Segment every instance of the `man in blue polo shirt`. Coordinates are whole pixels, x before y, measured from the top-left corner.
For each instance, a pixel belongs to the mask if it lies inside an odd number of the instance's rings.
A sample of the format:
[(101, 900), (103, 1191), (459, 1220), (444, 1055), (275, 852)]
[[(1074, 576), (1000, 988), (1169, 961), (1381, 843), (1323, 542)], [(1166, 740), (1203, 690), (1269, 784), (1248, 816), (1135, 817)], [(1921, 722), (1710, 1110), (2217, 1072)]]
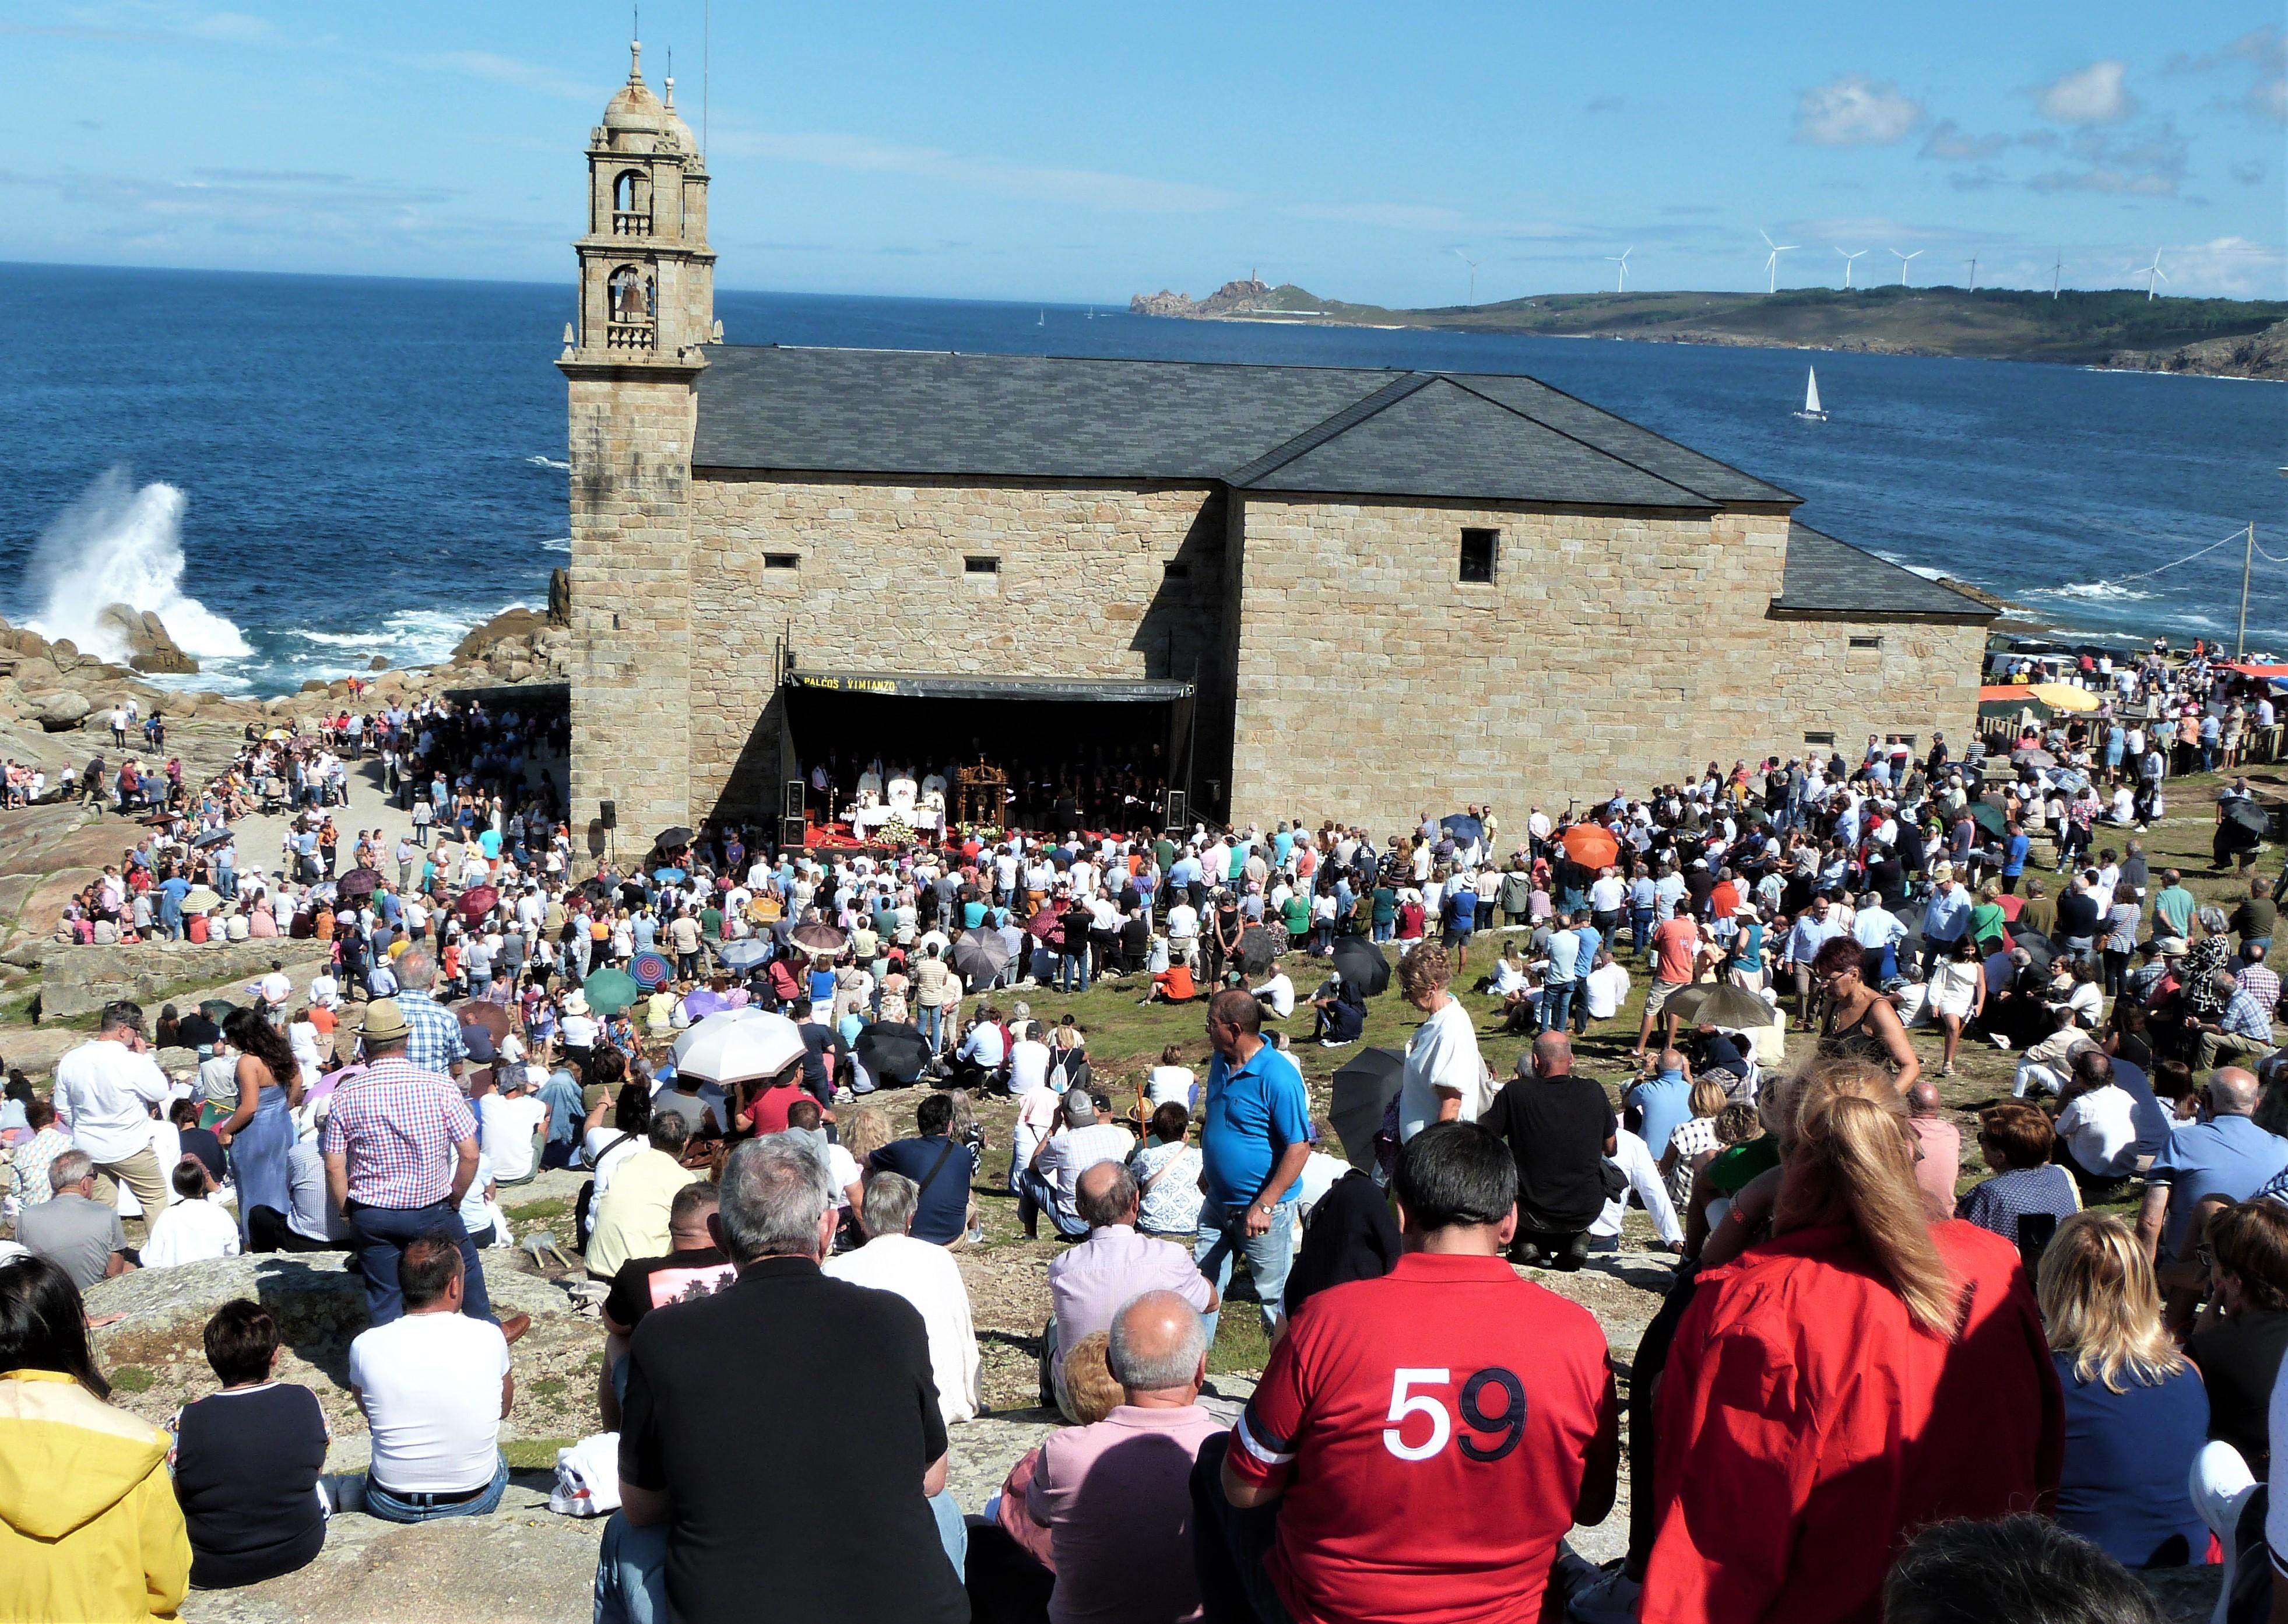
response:
[[(1208, 1004), (1207, 1032), (1215, 1055), (1206, 1083), (1202, 1134), (1204, 1186), (1195, 1250), (1196, 1261), (1220, 1294), (1227, 1293), (1235, 1252), (1244, 1251), (1267, 1333), (1275, 1327), (1292, 1254), (1292, 1203), (1299, 1193), (1299, 1174), (1310, 1153), (1307, 1096), (1301, 1074), (1292, 1060), (1264, 1040), (1259, 1031), (1262, 1007), (1243, 987), (1219, 991)], [(1211, 1313), (1207, 1331), (1212, 1344), (1218, 1316)]]

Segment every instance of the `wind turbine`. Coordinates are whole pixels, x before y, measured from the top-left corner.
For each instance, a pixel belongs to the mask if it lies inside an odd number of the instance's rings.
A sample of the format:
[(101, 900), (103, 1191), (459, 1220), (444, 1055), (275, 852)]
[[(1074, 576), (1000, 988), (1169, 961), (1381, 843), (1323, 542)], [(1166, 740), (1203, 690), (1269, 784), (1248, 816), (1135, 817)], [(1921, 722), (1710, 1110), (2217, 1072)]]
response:
[(1847, 253), (1838, 246), (1835, 250), (1846, 261), (1846, 289), (1850, 290), (1854, 284), (1852, 280), (1854, 266), (1856, 258), (1863, 256), (1868, 251), (1860, 251)]
[(2161, 250), (2157, 248), (2152, 262), (2144, 271), (2149, 279), (2149, 302), (2152, 302), (2155, 297), (2156, 281), (2168, 281), (2166, 275), (2159, 269)]
[(1628, 255), (1633, 252), (1633, 246), (1625, 250), (1621, 256), (1605, 256), (1608, 262), (1616, 263), (1619, 268), (1617, 288), (1617, 292), (1625, 291)]
[(1475, 271), (1481, 262), (1472, 259), (1458, 248), (1453, 251), (1463, 261), (1469, 270), (1469, 303), (1467, 307), (1474, 307), (1474, 276)]
[(2056, 258), (2054, 263), (2054, 280), (2053, 295), (2054, 302), (2057, 301), (2062, 272), (2062, 246), (2058, 249)]
[(1770, 251), (1767, 259), (1768, 280), (1768, 296), (1776, 292), (1776, 263), (1779, 255), (1786, 251), (1791, 251), (1800, 245), (1783, 245), (1775, 243), (1766, 232), (1760, 228), (1760, 234)]
[(1903, 287), (1908, 285), (1908, 262), (1926, 251), (1916, 251), (1912, 253), (1902, 254), (1895, 249), (1887, 249), (1901, 260), (1900, 285)]
[(1975, 292), (1975, 273), (1978, 261), (1974, 253), (1966, 263), (1969, 267), (1969, 280), (1968, 291)]

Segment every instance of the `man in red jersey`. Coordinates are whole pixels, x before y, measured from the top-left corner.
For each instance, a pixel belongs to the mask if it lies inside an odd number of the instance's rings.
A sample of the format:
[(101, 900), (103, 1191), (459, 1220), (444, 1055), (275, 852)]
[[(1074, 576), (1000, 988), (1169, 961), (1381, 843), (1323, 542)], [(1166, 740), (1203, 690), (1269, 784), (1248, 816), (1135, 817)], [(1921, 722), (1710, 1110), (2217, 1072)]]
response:
[(1476, 1624), (1537, 1618), (1560, 1541), (1575, 1524), (1601, 1522), (1616, 1500), (1619, 1417), (1603, 1333), (1588, 1311), (1521, 1278), (1500, 1256), (1515, 1232), (1516, 1164), (1499, 1139), (1474, 1124), (1455, 1122), (1429, 1127), (1402, 1149), (1394, 1181), (1403, 1253), (1387, 1277), (1335, 1286), (1313, 1296), (1274, 1349), (1262, 1381), (1229, 1437), (1209, 1440), (1194, 1471), (1195, 1544), (1206, 1618), (1300, 1624), (1370, 1617), (1413, 1624)]

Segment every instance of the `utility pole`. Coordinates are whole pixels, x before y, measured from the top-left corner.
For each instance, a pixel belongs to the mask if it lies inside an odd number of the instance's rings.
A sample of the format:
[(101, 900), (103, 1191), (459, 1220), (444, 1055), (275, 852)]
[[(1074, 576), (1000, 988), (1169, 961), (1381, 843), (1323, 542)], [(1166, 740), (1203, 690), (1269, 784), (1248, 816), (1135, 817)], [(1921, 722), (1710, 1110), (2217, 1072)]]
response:
[(2245, 654), (2245, 626), (2253, 546), (2253, 519), (2247, 524), (2244, 560), (2244, 571), (2238, 630), (2236, 637), (2236, 659), (2244, 658)]

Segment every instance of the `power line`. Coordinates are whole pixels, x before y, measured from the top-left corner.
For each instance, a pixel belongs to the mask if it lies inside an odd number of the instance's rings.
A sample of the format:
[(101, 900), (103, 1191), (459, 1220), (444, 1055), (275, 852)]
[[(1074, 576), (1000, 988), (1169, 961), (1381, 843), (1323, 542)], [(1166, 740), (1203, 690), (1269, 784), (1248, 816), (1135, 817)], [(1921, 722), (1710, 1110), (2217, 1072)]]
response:
[(2152, 569), (2121, 577), (2109, 578), (2111, 585), (2150, 577), (2184, 564), (2238, 540), (2245, 542), (2247, 536), (2246, 529), (2241, 528), (2216, 542)]

